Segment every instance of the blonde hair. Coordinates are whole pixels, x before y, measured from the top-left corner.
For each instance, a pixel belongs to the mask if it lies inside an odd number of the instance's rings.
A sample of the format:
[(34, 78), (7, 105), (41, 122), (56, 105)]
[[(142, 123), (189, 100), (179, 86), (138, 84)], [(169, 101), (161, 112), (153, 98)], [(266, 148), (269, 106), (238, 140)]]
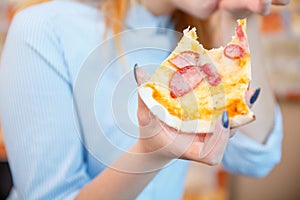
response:
[(37, 4), (47, 2), (52, 0), (25, 0), (27, 1), (23, 1), (17, 4), (14, 8), (13, 13), (14, 11), (13, 15), (14, 15), (20, 11), (30, 6)]
[[(115, 35), (116, 34), (120, 33), (125, 26), (124, 24), (124, 20), (126, 16), (128, 10), (134, 3), (138, 3), (139, 0), (98, 0), (102, 2), (99, 7), (104, 13), (105, 18), (105, 22), (107, 29), (111, 29)], [(192, 27), (196, 27), (198, 32), (200, 42), (207, 48), (212, 48), (212, 38), (211, 29), (207, 20), (201, 20), (181, 11), (175, 11), (172, 17), (175, 25), (175, 30), (181, 32), (189, 26)], [(23, 9), (32, 5), (52, 1), (50, 0), (26, 0), (18, 5), (15, 10), (15, 14), (16, 13)]]

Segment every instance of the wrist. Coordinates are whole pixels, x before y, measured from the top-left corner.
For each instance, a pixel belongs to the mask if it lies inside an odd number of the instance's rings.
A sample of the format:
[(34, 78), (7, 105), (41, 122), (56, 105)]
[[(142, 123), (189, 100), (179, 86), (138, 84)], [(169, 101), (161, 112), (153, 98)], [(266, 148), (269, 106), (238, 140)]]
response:
[(124, 154), (111, 165), (112, 168), (116, 169), (120, 169), (120, 171), (125, 171), (131, 173), (137, 173), (135, 174), (146, 173), (156, 171), (161, 169), (162, 168), (172, 160), (172, 158), (165, 156), (162, 155), (160, 151), (149, 151), (148, 147), (143, 146), (146, 144), (139, 140), (131, 146)]
[(159, 145), (155, 145), (151, 144), (150, 145), (148, 141), (145, 141), (148, 139), (139, 139), (129, 150), (129, 152), (134, 154), (138, 154), (142, 156), (147, 159), (152, 159), (154, 163), (157, 159), (158, 160), (162, 161), (163, 160), (167, 163), (178, 157), (173, 156), (167, 149), (166, 147), (159, 147)]
[(137, 141), (130, 150), (133, 152), (140, 154), (149, 155), (151, 155), (150, 158), (161, 160), (163, 159), (167, 161), (168, 162), (175, 158), (171, 153), (167, 151), (165, 147), (161, 147), (160, 144), (151, 144), (153, 143), (147, 140), (151, 140), (151, 138), (147, 138), (149, 139), (138, 139)]

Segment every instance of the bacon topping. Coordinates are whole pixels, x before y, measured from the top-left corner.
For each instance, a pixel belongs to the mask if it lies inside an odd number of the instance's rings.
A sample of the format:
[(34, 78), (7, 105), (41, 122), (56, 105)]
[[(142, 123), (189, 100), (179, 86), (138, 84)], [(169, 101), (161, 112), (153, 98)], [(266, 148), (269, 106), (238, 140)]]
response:
[(178, 55), (175, 57), (171, 59), (169, 59), (169, 62), (176, 66), (178, 68), (183, 68), (187, 66), (195, 66), (197, 63), (199, 58), (199, 54), (195, 52), (191, 51), (183, 51), (185, 52), (181, 52), (180, 55)]
[(221, 76), (216, 70), (212, 64), (205, 64), (200, 67), (201, 71), (205, 73), (206, 77), (206, 78), (208, 82), (211, 86), (217, 86), (221, 81)]
[(244, 49), (240, 46), (235, 44), (231, 44), (227, 46), (226, 47), (224, 50), (224, 52), (225, 56), (231, 59), (237, 59), (242, 57), (244, 53)]
[(169, 86), (170, 88), (171, 93), (170, 94), (172, 98), (175, 98), (180, 97), (186, 94), (191, 91), (196, 87), (199, 85), (203, 78), (203, 76), (201, 72), (198, 67), (194, 66), (187, 66), (180, 69), (176, 72), (175, 72), (171, 78)]
[(201, 66), (187, 66), (178, 70), (179, 71), (175, 72), (171, 78), (169, 86), (170, 90), (170, 94), (172, 98), (177, 98), (182, 96), (188, 93), (198, 86), (204, 78), (206, 79), (211, 86), (217, 86), (221, 81), (221, 76), (216, 70), (212, 64), (205, 64)]
[(248, 48), (248, 43), (242, 27), (243, 26), (238, 25), (237, 27), (236, 25), (236, 34), (242, 47), (245, 49)]

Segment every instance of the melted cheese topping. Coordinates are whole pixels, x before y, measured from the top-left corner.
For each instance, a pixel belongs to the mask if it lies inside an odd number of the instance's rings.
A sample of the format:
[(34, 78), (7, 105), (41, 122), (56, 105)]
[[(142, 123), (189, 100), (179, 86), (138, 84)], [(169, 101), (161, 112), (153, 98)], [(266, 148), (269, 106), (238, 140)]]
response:
[[(177, 117), (183, 121), (188, 121), (197, 119), (202, 120), (209, 120), (216, 119), (226, 109), (230, 118), (240, 115), (247, 115), (250, 111), (245, 101), (245, 94), (249, 85), (251, 72), (250, 55), (247, 48), (242, 58), (236, 59), (230, 59), (224, 55), (224, 46), (217, 49), (205, 50), (196, 40), (196, 34), (194, 28), (190, 31), (186, 33), (178, 45), (178, 46), (154, 74), (145, 86), (150, 88), (153, 90), (152, 97), (164, 107), (165, 107), (170, 114)], [(220, 84), (216, 86), (212, 86), (204, 80), (192, 91), (178, 98), (173, 98), (170, 96), (169, 83), (170, 79), (177, 69), (177, 67), (171, 64), (168, 60), (187, 50), (191, 50), (200, 54), (200, 64), (213, 63), (216, 69), (223, 79)], [(234, 37), (231, 43), (238, 44), (238, 40)], [(245, 25), (243, 21), (239, 24), (244, 27)]]

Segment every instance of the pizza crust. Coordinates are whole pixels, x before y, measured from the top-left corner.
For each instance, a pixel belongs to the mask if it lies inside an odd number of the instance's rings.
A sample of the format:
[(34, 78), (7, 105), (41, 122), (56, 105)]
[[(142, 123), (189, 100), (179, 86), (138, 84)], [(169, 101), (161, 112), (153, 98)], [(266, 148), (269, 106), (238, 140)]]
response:
[(144, 103), (145, 103), (151, 112), (163, 122), (167, 124), (167, 125), (183, 132), (190, 133), (206, 133), (211, 132), (215, 129), (211, 127), (211, 123), (210, 121), (202, 120), (197, 120), (183, 121), (177, 117), (174, 116), (170, 114), (169, 113), (165, 107), (164, 107), (154, 99), (153, 99), (152, 95), (153, 91), (151, 88), (147, 87), (140, 87), (139, 90), (139, 94)]
[[(164, 123), (171, 127), (172, 127), (182, 132), (193, 134), (200, 133), (212, 133), (215, 129), (215, 124), (214, 120), (197, 120), (183, 121), (177, 117), (174, 116), (169, 113), (166, 108), (156, 101), (152, 96), (153, 91), (151, 88), (143, 86), (139, 88), (139, 93), (140, 97), (147, 106), (152, 113), (160, 120)], [(231, 128), (235, 128), (248, 123), (256, 119), (252, 111), (251, 111), (246, 115), (239, 115), (232, 118), (230, 118), (230, 126)]]
[[(253, 113), (246, 104), (244, 96), (250, 82), (251, 76), (251, 71), (250, 54), (247, 41), (245, 29), (246, 24), (246, 20), (239, 20), (238, 23), (240, 30), (228, 45), (241, 44), (245, 51), (243, 58), (243, 63), (237, 64), (237, 60), (229, 58), (223, 55), (224, 47), (216, 49), (207, 50), (197, 41), (196, 28), (184, 30), (184, 35), (174, 50), (150, 79), (147, 83), (139, 87), (139, 94), (141, 98), (152, 113), (169, 126), (183, 132), (192, 134), (199, 133), (212, 133), (215, 129), (215, 125), (218, 118), (226, 108), (230, 109), (230, 105), (236, 105), (234, 100), (238, 100), (238, 104), (234, 108), (238, 110), (240, 105), (242, 110), (239, 114), (230, 117), (229, 121), (231, 128), (235, 128), (253, 121), (255, 117)], [(198, 86), (195, 89), (181, 97), (178, 97), (178, 101), (170, 96), (169, 85), (171, 77), (178, 69), (169, 61), (184, 51), (191, 51), (199, 53), (201, 55), (197, 64), (202, 65), (206, 63), (214, 63), (216, 70), (221, 72), (224, 76), (221, 84), (227, 84), (227, 93), (222, 89), (222, 85), (211, 91), (205, 92), (206, 88), (204, 87), (206, 83), (201, 83), (202, 87)], [(198, 110), (204, 102), (210, 108), (210, 114), (206, 115)], [(169, 100), (161, 104), (155, 95), (155, 91), (161, 92), (162, 97)], [(191, 111), (181, 113), (183, 107), (188, 107), (195, 115), (191, 117), (182, 116)], [(233, 71), (229, 70), (223, 66), (231, 66)], [(240, 83), (239, 77), (246, 83)], [(242, 33), (243, 39), (239, 38)], [(239, 71), (239, 66), (243, 67)], [(195, 96), (198, 97), (195, 102)], [(217, 93), (209, 94), (216, 91)], [(203, 95), (205, 98), (203, 102)]]

